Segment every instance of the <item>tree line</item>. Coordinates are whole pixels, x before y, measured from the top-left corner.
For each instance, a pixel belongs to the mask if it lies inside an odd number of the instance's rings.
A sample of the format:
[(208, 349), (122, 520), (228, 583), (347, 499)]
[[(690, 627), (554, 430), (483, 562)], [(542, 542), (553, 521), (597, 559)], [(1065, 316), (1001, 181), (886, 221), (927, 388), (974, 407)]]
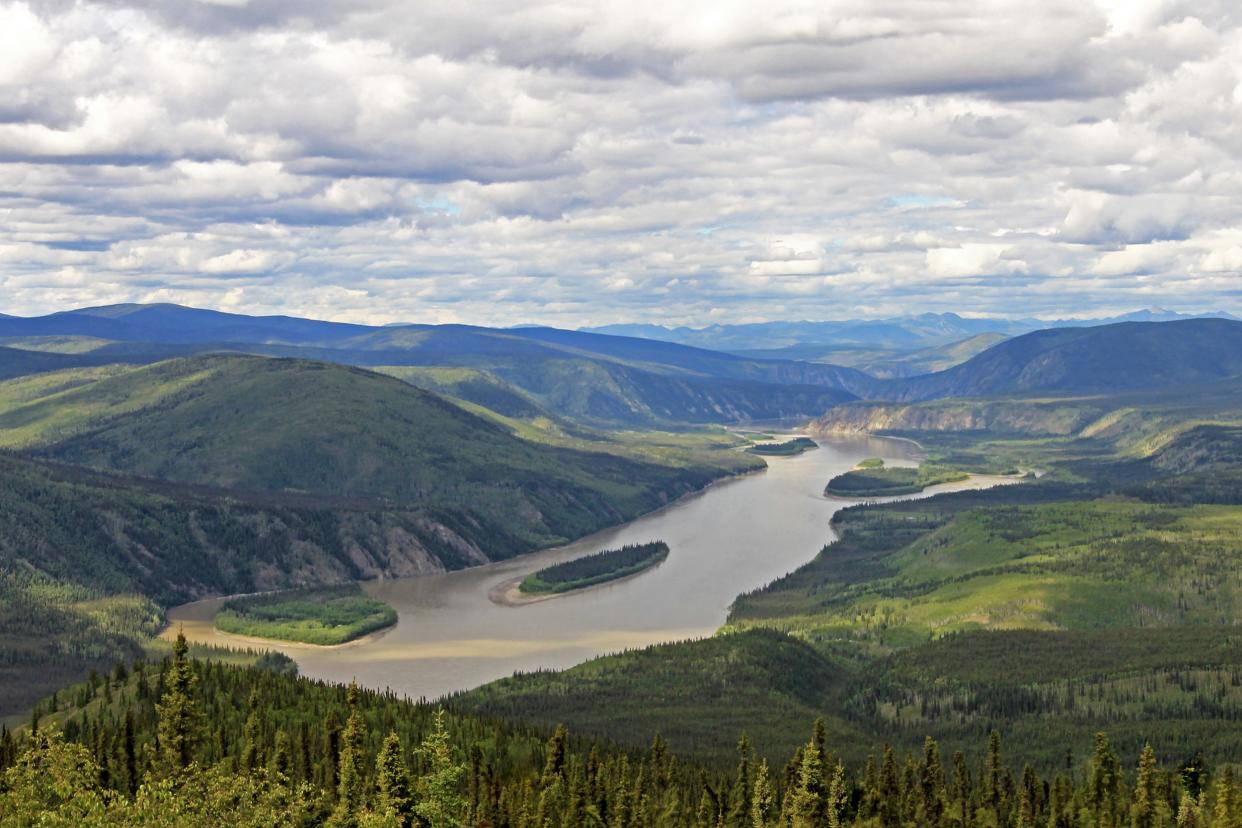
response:
[(0, 731), (0, 825), (284, 825), (557, 828), (604, 826), (611, 828), (796, 828), (858, 826), (873, 828), (1235, 828), (1242, 825), (1242, 789), (1229, 769), (1211, 773), (1199, 759), (1164, 767), (1149, 744), (1130, 768), (1102, 733), (1082, 762), (1068, 755), (1061, 770), (1045, 775), (1028, 766), (1015, 773), (1004, 761), (1000, 736), (993, 731), (978, 762), (957, 751), (945, 758), (931, 737), (917, 754), (882, 747), (860, 767), (847, 768), (828, 743), (822, 721), (785, 764), (770, 766), (742, 736), (732, 768), (680, 761), (657, 734), (646, 751), (630, 751), (572, 738), (562, 726), (546, 739), (511, 725), (401, 701), (393, 696), (188, 658), (185, 640), (179, 637), (172, 657), (161, 664), (119, 670), (42, 705), (22, 732)]

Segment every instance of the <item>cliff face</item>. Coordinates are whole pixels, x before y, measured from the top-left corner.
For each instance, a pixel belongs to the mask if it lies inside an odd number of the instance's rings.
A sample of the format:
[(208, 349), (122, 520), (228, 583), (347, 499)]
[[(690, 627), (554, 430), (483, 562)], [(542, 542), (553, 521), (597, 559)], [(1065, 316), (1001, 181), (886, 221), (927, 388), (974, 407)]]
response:
[(1078, 433), (1104, 414), (1103, 407), (1089, 403), (1078, 404), (1061, 402), (1015, 401), (993, 402), (944, 402), (917, 404), (879, 403), (852, 403), (834, 408), (812, 423), (812, 430), (818, 434), (903, 432), (914, 431), (949, 432), (985, 431), (1050, 436), (1064, 436)]

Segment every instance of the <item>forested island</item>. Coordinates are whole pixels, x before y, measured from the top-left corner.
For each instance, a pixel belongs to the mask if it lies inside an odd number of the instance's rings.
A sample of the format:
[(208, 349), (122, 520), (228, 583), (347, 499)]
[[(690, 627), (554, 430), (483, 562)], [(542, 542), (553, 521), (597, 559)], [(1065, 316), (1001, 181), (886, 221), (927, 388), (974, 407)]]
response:
[(615, 580), (639, 573), (663, 561), (668, 556), (669, 548), (662, 540), (644, 544), (629, 545), (613, 550), (608, 550), (541, 569), (522, 580), (519, 586), (521, 592), (530, 595), (552, 594), (561, 593)]
[(770, 443), (751, 446), (746, 450), (750, 453), (762, 456), (794, 456), (819, 447), (813, 439), (806, 437), (797, 437), (781, 443)]
[(886, 467), (880, 458), (870, 458), (860, 463), (855, 469), (832, 478), (825, 488), (825, 494), (842, 497), (871, 497), (894, 496), (918, 493), (931, 486), (968, 479), (969, 475), (965, 472), (943, 465), (924, 463), (917, 467)]
[(215, 626), (223, 632), (250, 636), (326, 646), (343, 644), (397, 623), (397, 612), (388, 604), (365, 595), (358, 585), (298, 590), (236, 598), (226, 601), (215, 619)]

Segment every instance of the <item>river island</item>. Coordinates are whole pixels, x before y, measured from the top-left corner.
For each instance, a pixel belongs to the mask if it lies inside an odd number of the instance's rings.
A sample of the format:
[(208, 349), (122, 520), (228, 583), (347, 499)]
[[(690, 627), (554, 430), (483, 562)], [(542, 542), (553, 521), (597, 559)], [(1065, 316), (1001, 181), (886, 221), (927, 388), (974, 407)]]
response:
[(624, 546), (618, 549), (607, 550), (541, 569), (525, 577), (519, 584), (519, 590), (526, 595), (557, 594), (588, 587), (631, 576), (654, 566), (663, 561), (669, 553), (669, 546), (660, 540), (647, 543)]
[(215, 627), (223, 632), (260, 638), (326, 646), (340, 645), (397, 624), (397, 612), (385, 602), (366, 596), (356, 583), (343, 586), (293, 590), (232, 598), (224, 603), (214, 619)]
[(852, 470), (833, 477), (825, 488), (825, 495), (853, 498), (900, 496), (918, 493), (929, 487), (969, 479), (968, 473), (940, 464), (923, 463), (916, 467), (886, 467), (883, 460), (878, 458), (867, 458)]

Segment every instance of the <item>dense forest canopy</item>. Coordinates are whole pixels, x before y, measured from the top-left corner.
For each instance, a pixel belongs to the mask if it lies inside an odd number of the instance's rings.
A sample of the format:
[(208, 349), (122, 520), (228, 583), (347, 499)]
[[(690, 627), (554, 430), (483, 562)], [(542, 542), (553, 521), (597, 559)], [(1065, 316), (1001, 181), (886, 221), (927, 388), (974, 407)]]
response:
[(514, 826), (684, 826), (688, 828), (863, 825), (870, 826), (1116, 826), (1224, 828), (1237, 823), (1242, 794), (1232, 772), (1208, 767), (1195, 756), (1163, 766), (1149, 744), (1135, 757), (1121, 757), (1101, 732), (1087, 756), (1066, 755), (1063, 766), (1051, 773), (1009, 767), (996, 731), (972, 754), (943, 755), (933, 738), (908, 754), (882, 746), (861, 766), (845, 766), (820, 721), (787, 760), (757, 755), (744, 734), (739, 737), (732, 766), (686, 763), (657, 735), (646, 750), (632, 751), (574, 740), (563, 726), (546, 735), (358, 689), (327, 686), (271, 672), (192, 660), (182, 637), (169, 660), (117, 670), (67, 692), (36, 713), (20, 737), (0, 730), (0, 820), (1, 824), (178, 825)]

